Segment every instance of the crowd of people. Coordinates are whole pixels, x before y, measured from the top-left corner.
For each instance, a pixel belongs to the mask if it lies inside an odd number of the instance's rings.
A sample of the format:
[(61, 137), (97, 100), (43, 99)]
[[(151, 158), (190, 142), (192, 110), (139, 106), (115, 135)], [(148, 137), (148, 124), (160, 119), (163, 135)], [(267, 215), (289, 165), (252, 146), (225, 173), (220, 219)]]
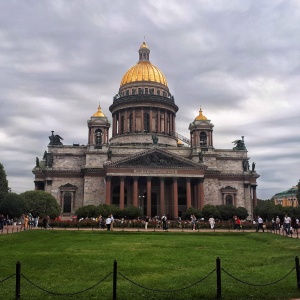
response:
[[(276, 216), (276, 218), (272, 218), (271, 221), (271, 230), (272, 232), (276, 232), (282, 230), (282, 231), (286, 236), (290, 236), (291, 235), (295, 232), (296, 233), (298, 233), (299, 225), (299, 219), (295, 217), (293, 218), (289, 217), (286, 213), (282, 221), (279, 217), (280, 216)], [(257, 225), (256, 232), (259, 232), (261, 229), (264, 233), (266, 226), (264, 223), (263, 219), (259, 216), (258, 215), (257, 221)]]

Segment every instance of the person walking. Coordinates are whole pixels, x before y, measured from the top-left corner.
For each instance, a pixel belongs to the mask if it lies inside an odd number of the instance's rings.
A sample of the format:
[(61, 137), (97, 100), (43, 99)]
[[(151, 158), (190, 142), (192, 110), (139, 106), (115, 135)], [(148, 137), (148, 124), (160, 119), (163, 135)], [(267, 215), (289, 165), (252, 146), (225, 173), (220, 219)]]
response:
[(111, 230), (113, 230), (114, 222), (114, 218), (112, 214), (110, 215), (111, 223)]
[(209, 222), (211, 229), (214, 229), (215, 224), (215, 220), (212, 215), (209, 219)]
[(149, 229), (148, 228), (149, 218), (147, 215), (145, 218), (145, 230)]
[(112, 224), (111, 216), (107, 216), (109, 217), (106, 219), (106, 226), (108, 231), (112, 230), (111, 229), (111, 222)]
[(258, 217), (258, 225), (256, 231), (257, 233), (261, 228), (264, 233), (263, 220), (259, 215)]
[(161, 219), (162, 221), (163, 226), (163, 230), (167, 230), (167, 218), (165, 214), (164, 214)]
[(290, 232), (291, 223), (291, 219), (286, 213), (285, 215), (283, 224), (285, 232), (286, 232), (286, 236), (289, 236)]
[(276, 227), (276, 231), (279, 231), (280, 229), (280, 224), (281, 222), (279, 216), (276, 216), (276, 220), (275, 221), (276, 225), (275, 229)]

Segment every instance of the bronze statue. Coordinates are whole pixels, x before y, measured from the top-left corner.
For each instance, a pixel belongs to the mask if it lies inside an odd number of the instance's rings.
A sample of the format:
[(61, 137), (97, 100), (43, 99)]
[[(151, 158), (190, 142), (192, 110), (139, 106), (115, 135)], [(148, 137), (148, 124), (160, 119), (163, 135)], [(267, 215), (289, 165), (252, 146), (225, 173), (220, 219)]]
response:
[(157, 144), (158, 142), (158, 137), (154, 134), (153, 133), (152, 138), (153, 144)]
[(54, 133), (53, 135), (54, 131), (51, 131), (52, 133), (51, 137), (50, 135), (49, 138), (50, 141), (49, 145), (63, 145), (61, 141), (59, 141), (64, 139), (58, 135), (54, 135)]
[(199, 161), (199, 162), (203, 162), (203, 159), (204, 155), (202, 149), (199, 153), (198, 151)]
[(109, 160), (111, 160), (112, 155), (112, 151), (109, 149), (106, 154), (107, 154), (108, 161)]
[(36, 157), (36, 167), (40, 168), (38, 167), (40, 167), (39, 163), (39, 159), (40, 158)]
[(252, 165), (252, 172), (255, 172), (255, 162), (253, 162)]
[(241, 140), (236, 140), (231, 143), (234, 143), (235, 144), (235, 148), (234, 146), (233, 150), (247, 150), (245, 144), (244, 140), (244, 136), (243, 135)]

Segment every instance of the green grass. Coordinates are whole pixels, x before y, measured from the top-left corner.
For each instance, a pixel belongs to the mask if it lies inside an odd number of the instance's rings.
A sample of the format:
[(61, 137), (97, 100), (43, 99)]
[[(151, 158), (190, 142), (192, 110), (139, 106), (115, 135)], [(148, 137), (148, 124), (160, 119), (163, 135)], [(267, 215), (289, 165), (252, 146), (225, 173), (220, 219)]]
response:
[[(262, 284), (273, 282), (290, 272), (295, 265), (295, 257), (300, 254), (299, 240), (273, 234), (232, 232), (233, 233), (193, 232), (151, 232), (63, 231), (50, 231), (34, 230), (25, 232), (5, 235), (0, 235), (0, 281), (14, 273), (16, 262), (21, 261), (22, 274), (40, 287), (56, 293), (72, 293), (91, 287), (113, 271), (114, 259), (118, 264), (118, 272), (142, 286), (159, 290), (170, 290), (179, 289), (193, 284), (215, 269), (217, 256), (221, 258), (221, 267), (234, 276), (249, 283)], [(300, 297), (300, 293), (297, 289), (296, 273), (294, 270), (288, 277), (274, 285), (263, 287), (250, 286), (240, 283), (222, 272), (222, 299), (273, 299), (289, 299), (295, 297)], [(216, 272), (202, 282), (182, 291), (159, 293), (143, 289), (126, 280), (119, 274), (117, 286), (117, 299), (216, 299)], [(48, 294), (34, 287), (22, 277), (21, 281), (21, 300), (46, 299), (112, 299), (112, 274), (107, 279), (94, 288), (84, 293), (69, 297)], [(0, 284), (0, 299), (15, 299), (15, 277)]]

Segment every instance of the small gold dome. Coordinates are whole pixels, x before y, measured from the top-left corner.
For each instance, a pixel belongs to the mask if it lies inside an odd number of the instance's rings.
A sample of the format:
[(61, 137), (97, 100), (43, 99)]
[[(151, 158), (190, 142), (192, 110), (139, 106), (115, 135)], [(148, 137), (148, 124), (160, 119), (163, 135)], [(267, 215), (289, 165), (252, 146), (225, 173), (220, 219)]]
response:
[(177, 145), (180, 146), (185, 144), (179, 139), (177, 139)]
[(92, 115), (94, 116), (92, 117), (105, 117), (105, 114), (101, 111), (101, 107), (99, 104), (98, 109), (98, 111)]
[(208, 119), (202, 114), (202, 110), (200, 106), (199, 114), (195, 119), (195, 121), (206, 120)]
[(155, 66), (150, 63), (151, 62), (143, 61), (145, 62), (140, 62), (138, 63), (127, 71), (123, 77), (120, 86), (122, 86), (128, 83), (137, 82), (149, 81), (159, 83), (168, 86), (167, 81), (163, 73)]
[(148, 47), (144, 41), (140, 47), (141, 48), (147, 48), (148, 50)]

